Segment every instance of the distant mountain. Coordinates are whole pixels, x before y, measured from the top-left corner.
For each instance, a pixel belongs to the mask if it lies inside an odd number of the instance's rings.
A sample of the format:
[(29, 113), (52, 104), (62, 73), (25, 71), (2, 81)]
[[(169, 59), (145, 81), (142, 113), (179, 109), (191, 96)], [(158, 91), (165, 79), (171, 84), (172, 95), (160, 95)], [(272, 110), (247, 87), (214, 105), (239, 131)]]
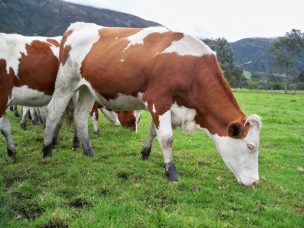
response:
[[(281, 73), (280, 69), (273, 65), (273, 60), (272, 56), (268, 51), (270, 46), (277, 38), (247, 38), (231, 43), (230, 44), (233, 51), (236, 64), (240, 66), (245, 70), (252, 72), (277, 73)], [(296, 67), (299, 70), (304, 69), (304, 56), (302, 56), (298, 59), (298, 63)]]
[(145, 20), (135, 16), (123, 13), (105, 9), (100, 9), (66, 2), (59, 0), (0, 0), (0, 32), (11, 33), (19, 33), (25, 35), (56, 36), (61, 35), (70, 24), (71, 23), (76, 21), (93, 22), (101, 25), (108, 26), (131, 27), (146, 27), (159, 25), (157, 23)]

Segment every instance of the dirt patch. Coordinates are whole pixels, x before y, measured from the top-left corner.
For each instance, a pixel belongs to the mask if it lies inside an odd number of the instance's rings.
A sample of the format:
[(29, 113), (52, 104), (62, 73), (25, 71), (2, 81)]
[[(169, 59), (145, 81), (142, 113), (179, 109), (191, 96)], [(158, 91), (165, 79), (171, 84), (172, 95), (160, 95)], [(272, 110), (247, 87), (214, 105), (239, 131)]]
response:
[(121, 172), (117, 174), (117, 177), (124, 180), (128, 180), (129, 178), (129, 174), (125, 172)]
[(68, 228), (69, 226), (61, 221), (52, 220), (50, 221), (46, 224), (40, 227), (43, 228)]
[(31, 204), (25, 203), (27, 204), (16, 205), (12, 208), (15, 213), (21, 217), (26, 219), (28, 220), (32, 220), (42, 215), (44, 211), (42, 208), (41, 208), (36, 204)]
[(110, 194), (110, 191), (109, 190), (105, 188), (102, 188), (98, 191), (99, 195), (104, 196), (106, 196)]
[(193, 184), (195, 185), (192, 185), (192, 190), (195, 191), (200, 191), (201, 189), (201, 185), (197, 184)]
[(87, 201), (81, 198), (76, 198), (78, 199), (75, 199), (69, 203), (69, 206), (75, 208), (82, 208), (90, 205), (91, 204)]
[(12, 174), (8, 176), (7, 175), (4, 179), (4, 182), (5, 188), (9, 188), (14, 185), (14, 183), (18, 181), (22, 181), (26, 179), (28, 179), (23, 175), (25, 174), (19, 173), (15, 173), (13, 174)]

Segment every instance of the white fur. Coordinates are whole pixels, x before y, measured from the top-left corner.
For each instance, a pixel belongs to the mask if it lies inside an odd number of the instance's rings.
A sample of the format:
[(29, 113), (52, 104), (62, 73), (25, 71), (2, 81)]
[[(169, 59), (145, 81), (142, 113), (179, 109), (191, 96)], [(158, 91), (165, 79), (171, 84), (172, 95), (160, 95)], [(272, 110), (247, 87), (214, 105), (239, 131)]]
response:
[(115, 112), (114, 111), (110, 111), (104, 107), (102, 107), (101, 110), (105, 116), (112, 124), (116, 126), (120, 126), (121, 124), (118, 118), (118, 114)]
[(188, 35), (184, 35), (180, 40), (174, 41), (172, 42), (170, 46), (165, 49), (161, 54), (170, 53), (175, 53), (181, 56), (189, 55), (192, 56), (199, 57), (212, 54), (215, 54), (205, 43), (198, 39)]
[(69, 53), (69, 60), (73, 62), (74, 63), (78, 64), (78, 68), (80, 69), (81, 65), (82, 62), (92, 47), (94, 43), (95, 43), (100, 39), (99, 30), (103, 28), (104, 27), (91, 23), (78, 22), (71, 24), (68, 29), (73, 31), (68, 37), (65, 43), (65, 47), (69, 45), (73, 46)]
[(196, 112), (194, 109), (190, 109), (183, 106), (178, 106), (177, 104), (173, 104), (171, 108), (172, 121), (172, 125), (175, 129), (175, 127), (180, 127), (186, 130), (191, 132), (196, 130), (200, 128), (198, 124), (195, 121)]
[(164, 27), (158, 26), (154, 27), (151, 27), (145, 28), (134, 34), (126, 38), (129, 42), (125, 49), (122, 51), (126, 51), (129, 48), (134, 45), (143, 45), (144, 43), (144, 39), (149, 35), (153, 33), (161, 33), (168, 32), (168, 29)]
[[(261, 123), (260, 118), (256, 115), (248, 117), (250, 125), (250, 128), (246, 137), (242, 139), (236, 139), (229, 137), (225, 137), (217, 135), (218, 134), (213, 135), (209, 133), (209, 135), (213, 140), (215, 144), (218, 151), (222, 157), (225, 163), (228, 167), (234, 174), (238, 181), (239, 182), (247, 186), (251, 186), (255, 182), (259, 181), (258, 161), (259, 136)], [(249, 148), (247, 144), (251, 145)]]
[(94, 111), (91, 120), (92, 118), (92, 120), (94, 132), (98, 132), (98, 120)]
[(102, 96), (96, 93), (95, 94), (96, 97), (95, 97), (98, 102), (98, 103), (111, 109), (119, 111), (119, 110), (124, 111), (131, 111), (136, 110), (145, 109), (144, 103), (143, 102), (141, 93), (138, 93), (137, 97), (132, 96), (130, 95), (118, 94), (116, 98), (114, 99), (106, 99)]
[(35, 106), (43, 106), (48, 104), (51, 99), (51, 95), (47, 95), (42, 92), (30, 88), (26, 85), (19, 87), (14, 87), (12, 91), (12, 94), (9, 100), (9, 104), (7, 105), (11, 104), (20, 105), (37, 107)]
[(173, 134), (173, 132), (171, 122), (171, 113), (169, 109), (168, 111), (163, 114), (159, 116), (159, 124), (158, 128), (155, 129), (156, 131), (157, 136), (158, 140), (163, 152), (164, 160), (165, 163), (173, 162), (172, 150), (171, 145), (168, 145), (168, 141), (171, 140), (172, 140)]

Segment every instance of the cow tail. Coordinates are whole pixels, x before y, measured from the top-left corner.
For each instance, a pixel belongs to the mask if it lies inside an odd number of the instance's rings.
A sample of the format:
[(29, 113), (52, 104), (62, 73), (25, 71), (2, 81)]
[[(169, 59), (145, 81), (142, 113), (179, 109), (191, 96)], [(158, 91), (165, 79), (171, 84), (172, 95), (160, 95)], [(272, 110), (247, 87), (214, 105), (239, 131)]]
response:
[(69, 128), (73, 123), (74, 121), (74, 104), (73, 99), (71, 99), (65, 111), (66, 121)]

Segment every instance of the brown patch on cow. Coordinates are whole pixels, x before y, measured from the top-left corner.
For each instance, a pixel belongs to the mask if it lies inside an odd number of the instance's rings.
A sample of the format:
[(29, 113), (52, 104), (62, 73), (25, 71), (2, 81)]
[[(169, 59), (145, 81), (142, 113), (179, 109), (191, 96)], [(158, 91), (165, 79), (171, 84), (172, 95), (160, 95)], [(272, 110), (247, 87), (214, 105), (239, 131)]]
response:
[(98, 108), (99, 106), (97, 102), (94, 102), (94, 104), (90, 113), (90, 116), (93, 116), (94, 112), (95, 114), (96, 120), (100, 119), (99, 118), (99, 113)]
[(59, 63), (62, 63), (60, 64), (65, 65), (66, 62), (69, 56), (69, 53), (71, 49), (71, 46), (69, 45), (65, 45), (65, 43), (69, 35), (70, 36), (72, 34), (73, 30), (69, 30), (65, 32), (62, 38), (61, 44), (60, 46), (59, 59)]
[(4, 59), (0, 59), (0, 117), (2, 117), (5, 112), (6, 108), (7, 108), (8, 100), (11, 95), (14, 84), (14, 72), (12, 68), (9, 69), (9, 73), (7, 73), (6, 65), (6, 61)]
[(48, 38), (47, 41), (48, 42), (57, 47), (60, 47), (60, 43), (56, 40), (51, 38)]
[(19, 70), (17, 77), (15, 77), (15, 86), (19, 87), (25, 85), (26, 85), (32, 89), (37, 90), (43, 92), (48, 95), (52, 95), (54, 90), (55, 84), (58, 68), (58, 59), (53, 53), (50, 47), (50, 43), (35, 40), (26, 46), (27, 54), (26, 56), (23, 52), (20, 59)]
[(133, 112), (123, 111), (116, 111), (117, 115), (118, 113), (118, 118), (122, 126), (126, 128), (130, 128), (131, 130), (135, 131), (136, 127), (136, 119)]

